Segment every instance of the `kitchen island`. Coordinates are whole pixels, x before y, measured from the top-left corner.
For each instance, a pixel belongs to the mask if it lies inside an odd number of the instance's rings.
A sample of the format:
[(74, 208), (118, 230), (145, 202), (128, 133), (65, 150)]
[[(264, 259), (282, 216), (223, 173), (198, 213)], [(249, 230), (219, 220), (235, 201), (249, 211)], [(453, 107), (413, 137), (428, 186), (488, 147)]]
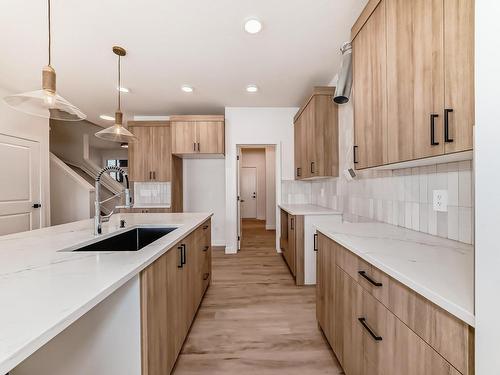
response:
[[(110, 355), (119, 355), (125, 367), (129, 367), (125, 374), (140, 374), (148, 359), (143, 357), (141, 362), (141, 347), (153, 340), (141, 328), (154, 310), (150, 304), (156, 300), (147, 295), (154, 287), (150, 275), (158, 276), (157, 263), (175, 247), (175, 269), (181, 270), (185, 264), (195, 258), (199, 246), (204, 254), (210, 255), (210, 213), (178, 213), (178, 214), (119, 214), (103, 225), (103, 235), (96, 237), (93, 235), (93, 220), (87, 220), (37, 230), (0, 237), (0, 299), (3, 307), (0, 309), (0, 375), (12, 371), (12, 374), (28, 373), (23, 367), (32, 366), (30, 356), (36, 357), (37, 351), (51, 345), (51, 340), (56, 343), (59, 335), (77, 325), (78, 321), (119, 295), (124, 297), (101, 309), (103, 314), (92, 317), (92, 322), (86, 322), (85, 327), (77, 327), (80, 332), (95, 328), (94, 335), (90, 335), (88, 340), (109, 340), (109, 334), (124, 335), (116, 338)], [(75, 252), (67, 251), (77, 245), (87, 245), (97, 240), (141, 226), (175, 227), (176, 229), (138, 251), (123, 251)], [(69, 347), (76, 341), (76, 347), (83, 357), (87, 347), (100, 346), (93, 341), (85, 342), (77, 336), (56, 345), (68, 349), (67, 353), (62, 353), (64, 362), (70, 363), (74, 360), (76, 365), (79, 353), (71, 352)], [(131, 326), (120, 327), (99, 337), (99, 330), (105, 329), (105, 315), (123, 313), (123, 322)], [(71, 369), (72, 374), (97, 373), (93, 371), (100, 371), (95, 363), (86, 369), (84, 363), (80, 363), (80, 369)], [(133, 356), (123, 356), (118, 345), (120, 338), (131, 345), (124, 345), (126, 351), (135, 353)], [(183, 264), (177, 265), (177, 249), (181, 241), (184, 248)], [(47, 365), (47, 372), (68, 371), (68, 369), (50, 369), (50, 364), (36, 363), (37, 366)], [(102, 360), (105, 369), (106, 353), (101, 354), (101, 358), (93, 358), (92, 361), (98, 364)], [(210, 280), (203, 269), (204, 289)], [(194, 266), (190, 275), (202, 270), (202, 267)], [(44, 368), (38, 367), (37, 374), (44, 374)], [(125, 220), (125, 228), (120, 228), (120, 221)], [(119, 373), (118, 367), (110, 373)], [(109, 361), (117, 362), (116, 358), (109, 358)], [(197, 309), (199, 302), (192, 304)], [(200, 262), (210, 262), (200, 258)], [(48, 352), (54, 352), (52, 347)]]

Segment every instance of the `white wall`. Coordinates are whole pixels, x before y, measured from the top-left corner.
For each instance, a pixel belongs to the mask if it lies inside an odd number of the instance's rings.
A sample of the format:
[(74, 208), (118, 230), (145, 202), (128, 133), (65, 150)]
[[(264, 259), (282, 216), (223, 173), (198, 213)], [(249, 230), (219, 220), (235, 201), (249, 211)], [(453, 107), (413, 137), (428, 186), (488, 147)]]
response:
[(260, 148), (258, 149), (252, 148), (241, 150), (241, 160), (240, 167), (244, 168), (245, 167), (256, 168), (256, 176), (257, 180), (256, 193), (257, 198), (256, 201), (256, 211), (257, 219), (262, 220), (266, 220), (266, 157), (265, 148)]
[(496, 0), (476, 0), (476, 55), (475, 60), (476, 78), (476, 124), (475, 128), (476, 218), (476, 335), (476, 375), (487, 375), (500, 374), (500, 363), (499, 348), (500, 326), (498, 319), (500, 304), (498, 293), (500, 285), (500, 249), (498, 232), (500, 219), (500, 162), (498, 141), (500, 137), (500, 108), (498, 104), (500, 81), (500, 70), (498, 66), (500, 59), (500, 51), (498, 44), (500, 9), (500, 3)]
[(276, 228), (276, 166), (275, 151), (275, 147), (271, 146), (267, 146), (265, 151), (266, 165), (266, 230), (272, 230)]
[[(13, 94), (0, 87), (0, 134), (17, 137), (39, 142), (40, 146), (40, 166), (41, 185), (42, 209), (41, 226), (50, 226), (50, 186), (49, 163), (49, 120), (21, 113), (8, 107), (1, 99), (7, 95)], [(2, 171), (0, 171), (0, 178), (8, 178), (2, 175)]]
[(225, 246), (225, 159), (183, 159), (183, 200), (184, 212), (213, 212), (212, 223), (212, 244), (215, 246)]
[(50, 193), (53, 198), (51, 203), (51, 224), (56, 225), (92, 218), (94, 213), (95, 188), (63, 162), (53, 154), (50, 155)]
[(226, 253), (237, 253), (237, 204), (236, 167), (237, 145), (251, 145), (255, 144), (268, 145), (276, 145), (276, 174), (277, 178), (276, 191), (276, 197), (278, 197), (278, 203), (281, 196), (281, 179), (294, 179), (294, 168), (293, 117), (299, 109), (295, 107), (283, 108), (249, 108), (227, 107), (225, 111), (226, 151), (226, 177), (225, 181), (226, 185)]

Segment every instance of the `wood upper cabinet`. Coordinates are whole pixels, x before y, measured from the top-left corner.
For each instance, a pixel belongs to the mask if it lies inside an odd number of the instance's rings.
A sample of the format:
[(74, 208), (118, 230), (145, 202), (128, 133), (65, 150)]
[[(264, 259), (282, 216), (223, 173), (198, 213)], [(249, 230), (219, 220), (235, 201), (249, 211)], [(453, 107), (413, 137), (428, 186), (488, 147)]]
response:
[(129, 130), (137, 136), (138, 141), (129, 144), (128, 152), (129, 156), (129, 176), (131, 181), (149, 181), (166, 182), (171, 181), (172, 156), (171, 147), (171, 130), (169, 122), (129, 122)]
[(360, 169), (447, 154), (472, 149), (472, 138), (474, 115), (474, 0), (370, 0), (352, 30), (353, 46), (353, 83), (356, 168)]
[(170, 120), (172, 128), (172, 152), (177, 155), (182, 156), (186, 156), (198, 154), (210, 154), (223, 155), (225, 138), (224, 133), (224, 116), (171, 116)]
[(334, 91), (334, 87), (315, 87), (312, 95), (307, 102), (296, 115), (294, 121), (295, 178), (299, 179), (325, 177), (334, 177), (338, 176), (338, 120), (337, 105), (333, 102), (332, 98)]
[(355, 139), (354, 152), (354, 159), (355, 167), (359, 169), (383, 165), (387, 159), (387, 95), (386, 62), (387, 58), (386, 33), (386, 17), (385, 2), (381, 1), (377, 6), (368, 20), (352, 42), (353, 50), (353, 84), (354, 106), (354, 121), (355, 125), (354, 134)]

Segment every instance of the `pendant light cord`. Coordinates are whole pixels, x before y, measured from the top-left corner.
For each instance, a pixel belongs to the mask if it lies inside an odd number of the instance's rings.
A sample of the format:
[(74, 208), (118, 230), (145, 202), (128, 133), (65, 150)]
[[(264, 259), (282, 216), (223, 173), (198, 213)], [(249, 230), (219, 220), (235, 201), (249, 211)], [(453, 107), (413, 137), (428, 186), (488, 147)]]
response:
[(48, 65), (51, 66), (51, 0), (48, 0)]
[(118, 59), (118, 111), (121, 111), (121, 57), (119, 54)]

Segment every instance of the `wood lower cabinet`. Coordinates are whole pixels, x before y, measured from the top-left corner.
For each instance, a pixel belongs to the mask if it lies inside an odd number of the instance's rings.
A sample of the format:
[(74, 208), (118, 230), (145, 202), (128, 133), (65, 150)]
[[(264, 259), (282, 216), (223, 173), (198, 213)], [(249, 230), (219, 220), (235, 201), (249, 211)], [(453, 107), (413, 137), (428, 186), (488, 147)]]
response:
[(474, 0), (370, 0), (352, 30), (353, 62), (353, 86), (355, 153), (355, 168), (362, 169), (472, 150), (473, 146), (474, 102)]
[(306, 179), (326, 177), (334, 177), (338, 176), (338, 111), (337, 106), (332, 99), (335, 87), (315, 87), (312, 95), (307, 102), (299, 111), (294, 119), (294, 138), (295, 160), (295, 179)]
[(281, 223), (280, 246), (283, 257), (287, 264), (291, 273), (294, 278), (297, 285), (304, 285), (304, 216), (300, 215), (291, 215), (281, 208)]
[(183, 157), (196, 157), (196, 155), (214, 155), (223, 156), (225, 147), (224, 122), (224, 116), (171, 116), (170, 120), (172, 127), (172, 150), (173, 154)]
[(317, 320), (343, 368), (346, 375), (460, 375), (470, 375), (474, 374), (473, 357), (474, 332), (472, 328), (360, 258), (322, 234), (318, 233), (317, 278), (316, 292), (317, 298)]
[(142, 340), (142, 375), (165, 375), (171, 372), (179, 355), (204, 294), (210, 282), (211, 264), (211, 247), (210, 220), (208, 220), (141, 272), (141, 318)]

